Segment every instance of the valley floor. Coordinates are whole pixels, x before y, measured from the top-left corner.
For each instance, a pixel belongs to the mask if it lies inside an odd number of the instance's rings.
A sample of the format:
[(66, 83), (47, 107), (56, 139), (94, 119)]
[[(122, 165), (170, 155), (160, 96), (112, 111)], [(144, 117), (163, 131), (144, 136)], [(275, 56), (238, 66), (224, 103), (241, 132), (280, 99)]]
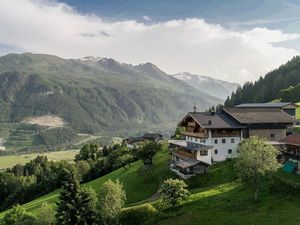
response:
[(23, 154), (19, 154), (4, 156), (0, 156), (0, 170), (12, 167), (17, 164), (25, 164), (30, 161), (36, 158), (38, 155), (47, 156), (48, 160), (51, 161), (65, 160), (70, 161), (74, 160), (75, 155), (80, 151), (78, 150), (68, 150), (66, 151), (57, 151), (42, 153)]

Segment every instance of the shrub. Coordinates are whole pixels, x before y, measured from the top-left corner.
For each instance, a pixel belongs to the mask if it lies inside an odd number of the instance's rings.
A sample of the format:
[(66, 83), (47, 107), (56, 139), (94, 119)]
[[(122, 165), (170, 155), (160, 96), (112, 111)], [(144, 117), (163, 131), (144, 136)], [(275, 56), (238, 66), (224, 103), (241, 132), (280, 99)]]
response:
[(5, 225), (31, 225), (36, 223), (36, 218), (32, 215), (26, 212), (26, 211), (22, 206), (18, 205), (16, 206), (15, 206), (3, 217), (2, 224)]
[(187, 189), (187, 185), (183, 180), (175, 179), (168, 179), (166, 180), (165, 180), (162, 186), (162, 192), (161, 190), (162, 199), (165, 204), (170, 206), (173, 207), (183, 200), (186, 199), (189, 194), (189, 192)]
[(143, 204), (143, 205), (127, 208), (122, 210), (120, 217), (120, 223), (123, 225), (141, 225), (146, 223), (157, 216), (158, 212), (155, 207), (154, 207), (150, 204)]

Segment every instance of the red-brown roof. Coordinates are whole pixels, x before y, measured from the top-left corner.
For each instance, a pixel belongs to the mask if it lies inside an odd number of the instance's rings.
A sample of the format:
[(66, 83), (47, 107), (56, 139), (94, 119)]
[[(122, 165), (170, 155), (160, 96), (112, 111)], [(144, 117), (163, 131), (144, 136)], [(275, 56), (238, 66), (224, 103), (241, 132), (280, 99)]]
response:
[(286, 137), (280, 140), (279, 141), (279, 142), (291, 145), (300, 146), (300, 133), (296, 133), (298, 134), (293, 134)]

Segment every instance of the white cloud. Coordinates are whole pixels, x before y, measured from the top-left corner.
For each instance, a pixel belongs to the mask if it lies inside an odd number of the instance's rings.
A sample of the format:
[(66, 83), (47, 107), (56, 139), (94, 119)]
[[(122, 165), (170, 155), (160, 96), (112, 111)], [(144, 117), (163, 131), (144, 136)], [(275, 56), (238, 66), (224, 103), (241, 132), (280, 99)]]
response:
[(64, 4), (51, 1), (25, 0), (0, 0), (0, 43), (35, 53), (45, 53), (52, 54), (67, 58), (76, 58), (89, 55), (105, 57), (110, 57), (123, 62), (136, 64), (149, 61), (155, 64), (168, 73), (176, 73), (182, 71), (187, 71), (197, 74), (211, 75), (218, 78), (241, 83), (250, 80), (254, 80), (265, 73), (275, 68), (299, 53), (295, 50), (272, 45), (280, 42), (299, 38), (300, 34), (286, 34), (279, 30), (269, 30), (265, 28), (259, 28), (243, 31), (235, 31), (226, 29), (220, 25), (210, 24), (201, 19), (195, 19), (175, 20), (157, 23), (139, 23), (135, 21), (126, 21), (112, 22), (104, 21), (98, 16), (81, 14)]

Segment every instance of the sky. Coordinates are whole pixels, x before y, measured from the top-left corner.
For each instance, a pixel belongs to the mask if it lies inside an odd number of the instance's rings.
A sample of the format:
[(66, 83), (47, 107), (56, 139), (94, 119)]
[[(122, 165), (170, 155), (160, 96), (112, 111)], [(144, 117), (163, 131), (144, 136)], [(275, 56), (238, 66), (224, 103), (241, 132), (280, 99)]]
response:
[(184, 72), (208, 76), (242, 84), (248, 81), (253, 81), (298, 55), (300, 51), (300, 1), (296, 0), (0, 0), (0, 55), (27, 52), (57, 55), (64, 58), (79, 58), (87, 56), (91, 56), (112, 58), (125, 63), (136, 64), (151, 62), (169, 74)]

